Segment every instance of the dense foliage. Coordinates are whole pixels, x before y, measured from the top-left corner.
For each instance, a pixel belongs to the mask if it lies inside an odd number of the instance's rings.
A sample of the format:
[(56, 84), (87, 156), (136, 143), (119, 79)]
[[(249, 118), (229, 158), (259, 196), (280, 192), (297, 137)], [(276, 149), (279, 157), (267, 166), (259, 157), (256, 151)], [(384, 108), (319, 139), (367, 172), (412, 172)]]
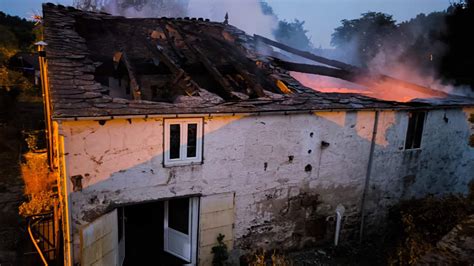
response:
[(470, 37), (470, 25), (474, 25), (474, 0), (467, 0), (463, 2), (453, 3), (446, 11), (427, 14), (420, 14), (408, 21), (396, 23), (391, 15), (375, 12), (363, 13), (360, 18), (340, 21), (342, 25), (336, 28), (332, 36), (331, 44), (336, 48), (338, 54), (351, 63), (367, 67), (374, 66), (374, 62), (378, 63), (377, 67), (381, 66), (380, 58), (386, 66), (400, 64), (417, 70), (418, 74), (432, 76), (437, 79), (456, 85), (469, 85), (472, 89), (474, 85), (474, 39)]
[(21, 73), (8, 68), (8, 63), (11, 57), (21, 51), (31, 51), (35, 39), (34, 28), (34, 23), (18, 17), (8, 15), (0, 11), (0, 37), (0, 90), (7, 91), (12, 96), (17, 96), (20, 92), (32, 88), (31, 84)]
[(443, 35), (442, 41), (446, 44), (448, 50), (445, 54), (442, 59), (440, 71), (444, 78), (454, 82), (458, 85), (470, 85), (474, 90), (474, 38), (472, 38), (472, 28), (474, 24), (474, 0), (466, 0), (462, 3), (455, 3), (448, 9), (446, 19), (446, 29)]
[(342, 26), (338, 27), (332, 35), (331, 44), (337, 49), (345, 51), (351, 51), (355, 49), (356, 53), (355, 63), (365, 65), (387, 44), (385, 40), (389, 38), (394, 32), (396, 28), (395, 19), (394, 21), (391, 15), (378, 12), (370, 12), (362, 14), (361, 18), (350, 20), (341, 20)]
[(293, 22), (289, 22), (284, 20), (278, 22), (278, 28), (274, 31), (275, 39), (280, 42), (292, 47), (304, 50), (310, 50), (312, 47), (311, 41), (307, 34), (308, 31), (304, 29), (304, 25), (305, 21), (301, 21), (296, 18)]

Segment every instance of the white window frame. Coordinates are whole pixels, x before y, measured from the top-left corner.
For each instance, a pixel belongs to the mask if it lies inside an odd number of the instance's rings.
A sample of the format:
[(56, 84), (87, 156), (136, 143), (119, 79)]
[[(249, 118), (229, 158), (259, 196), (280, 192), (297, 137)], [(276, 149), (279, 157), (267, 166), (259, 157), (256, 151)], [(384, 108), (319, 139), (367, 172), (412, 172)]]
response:
[[(164, 119), (164, 166), (186, 165), (189, 164), (202, 163), (203, 139), (203, 118), (181, 118), (177, 119)], [(179, 158), (173, 159), (170, 158), (170, 126), (180, 124), (180, 154)], [(188, 124), (197, 124), (196, 149), (196, 157), (187, 157), (187, 128)]]

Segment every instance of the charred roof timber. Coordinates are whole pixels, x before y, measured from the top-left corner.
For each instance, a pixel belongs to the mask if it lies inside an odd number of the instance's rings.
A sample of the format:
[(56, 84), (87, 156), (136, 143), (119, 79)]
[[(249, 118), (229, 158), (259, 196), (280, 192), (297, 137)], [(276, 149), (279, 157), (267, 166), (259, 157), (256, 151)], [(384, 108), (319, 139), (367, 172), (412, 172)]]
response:
[[(92, 117), (143, 116), (153, 115), (263, 113), (279, 112), (286, 113), (321, 110), (393, 109), (434, 108), (465, 105), (473, 105), (473, 101), (459, 98), (439, 101), (435, 106), (429, 102), (403, 103), (379, 100), (358, 94), (322, 93), (304, 86), (290, 75), (289, 70), (295, 70), (350, 79), (361, 70), (343, 63), (309, 54), (259, 36), (250, 36), (230, 25), (202, 19), (144, 18), (131, 19), (102, 13), (87, 12), (50, 4), (43, 5), (46, 48), (46, 59), (48, 63), (48, 75), (52, 99), (53, 119)], [(263, 44), (270, 52), (272, 46), (324, 63), (335, 68), (298, 64), (281, 60), (276, 52), (261, 54), (257, 48), (257, 41), (260, 49)]]

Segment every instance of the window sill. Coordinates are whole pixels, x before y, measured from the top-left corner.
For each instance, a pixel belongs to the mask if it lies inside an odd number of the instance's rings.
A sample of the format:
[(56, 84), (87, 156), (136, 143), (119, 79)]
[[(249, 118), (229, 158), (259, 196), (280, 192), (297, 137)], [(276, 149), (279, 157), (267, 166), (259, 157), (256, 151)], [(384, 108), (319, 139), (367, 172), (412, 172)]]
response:
[(422, 148), (414, 148), (412, 149), (404, 149), (401, 151), (406, 152), (421, 152), (422, 150)]
[(163, 167), (166, 168), (180, 167), (187, 166), (202, 165), (203, 163), (203, 161), (198, 161), (200, 162), (194, 161), (196, 162), (184, 161), (177, 161), (175, 162), (171, 162), (163, 163)]

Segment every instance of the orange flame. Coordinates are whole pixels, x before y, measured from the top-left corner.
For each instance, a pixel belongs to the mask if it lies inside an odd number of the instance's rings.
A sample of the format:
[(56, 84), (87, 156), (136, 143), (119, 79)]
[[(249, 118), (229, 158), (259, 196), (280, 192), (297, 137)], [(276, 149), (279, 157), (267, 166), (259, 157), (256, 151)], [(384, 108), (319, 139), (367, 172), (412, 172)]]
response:
[(426, 92), (422, 92), (390, 82), (385, 81), (383, 82), (378, 82), (371, 88), (335, 78), (311, 74), (296, 72), (290, 72), (290, 75), (305, 86), (313, 89), (316, 91), (330, 93), (352, 93), (359, 94), (378, 99), (391, 101), (404, 102), (408, 102), (419, 97), (423, 99), (441, 97), (435, 93), (431, 94)]

